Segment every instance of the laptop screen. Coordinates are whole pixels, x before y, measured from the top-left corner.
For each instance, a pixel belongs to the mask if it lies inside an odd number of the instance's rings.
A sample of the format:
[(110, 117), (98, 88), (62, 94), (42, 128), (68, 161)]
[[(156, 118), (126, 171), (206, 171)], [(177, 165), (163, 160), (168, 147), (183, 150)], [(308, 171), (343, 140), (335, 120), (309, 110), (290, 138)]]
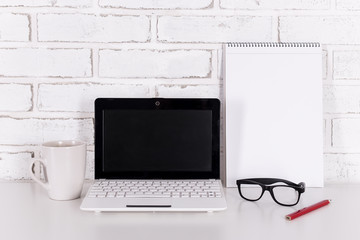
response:
[(95, 178), (145, 178), (171, 179), (176, 178), (218, 178), (219, 166), (219, 100), (208, 99), (98, 99), (96, 103), (95, 118)]
[(211, 123), (212, 119), (210, 110), (160, 110), (156, 111), (150, 110), (104, 110), (104, 133), (103, 137), (104, 155), (104, 171), (197, 171), (210, 171), (212, 161), (212, 127)]

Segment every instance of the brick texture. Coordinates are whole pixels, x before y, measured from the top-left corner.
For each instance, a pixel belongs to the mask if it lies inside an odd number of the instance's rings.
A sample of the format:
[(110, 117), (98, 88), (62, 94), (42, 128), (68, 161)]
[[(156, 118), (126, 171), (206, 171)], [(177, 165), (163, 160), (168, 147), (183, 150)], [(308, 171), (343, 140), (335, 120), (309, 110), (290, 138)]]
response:
[(325, 181), (331, 183), (360, 183), (360, 154), (325, 154), (324, 159), (324, 165)]
[[(30, 39), (30, 30), (29, 25), (30, 23), (29, 16), (24, 14), (11, 14), (5, 13), (7, 14), (0, 14), (0, 41), (29, 41)], [(11, 24), (8, 23), (11, 22)]]
[(150, 34), (150, 19), (146, 16), (126, 16), (104, 15), (82, 14), (40, 14), (38, 17), (38, 34), (39, 41), (87, 42), (145, 42), (149, 40)]
[(32, 158), (33, 153), (29, 152), (19, 152), (13, 153), (5, 152), (0, 152), (0, 179), (11, 180), (23, 180), (30, 179), (29, 168), (30, 162)]
[(330, 8), (330, 0), (220, 0), (220, 6), (225, 9), (289, 9), (293, 10), (308, 9), (326, 9)]
[(158, 20), (158, 40), (164, 42), (218, 42), (241, 41), (271, 41), (272, 25), (272, 21), (271, 17), (241, 16), (227, 17), (183, 16), (178, 17), (168, 16), (161, 16)]
[(142, 85), (125, 85), (113, 84), (109, 85), (93, 84), (59, 84), (55, 85), (49, 84), (41, 84), (38, 91), (38, 107), (40, 111), (67, 111), (90, 112), (94, 112), (94, 100), (99, 97), (112, 97), (114, 98), (125, 97), (129, 98), (134, 97), (144, 98), (151, 97), (149, 87)]
[(333, 119), (332, 124), (332, 145), (333, 147), (342, 148), (359, 148), (360, 146), (360, 119), (352, 119), (346, 118), (348, 119)]
[(117, 8), (136, 9), (202, 9), (210, 7), (212, 4), (213, 0), (195, 0), (197, 1), (189, 0), (180, 0), (176, 1), (160, 0), (99, 0), (99, 5), (102, 7), (113, 7)]
[(219, 85), (159, 85), (156, 90), (157, 93), (157, 97), (172, 98), (170, 97), (181, 98), (220, 98), (220, 89)]
[(357, 0), (336, 0), (336, 7), (337, 9), (354, 10), (359, 10), (360, 8), (360, 2)]
[(286, 42), (296, 41), (309, 42), (320, 42), (324, 44), (360, 44), (360, 16), (339, 16), (283, 16), (279, 18), (279, 26), (280, 40)]
[(83, 7), (89, 7), (91, 6), (93, 1), (91, 0), (75, 0), (77, 1), (69, 0), (55, 0), (57, 1), (51, 0), (1, 0), (0, 3), (0, 7), (70, 7), (74, 8)]
[(94, 151), (87, 151), (86, 162), (86, 166), (85, 179), (88, 179), (93, 180), (94, 178)]
[(27, 111), (31, 110), (32, 106), (32, 88), (30, 84), (0, 84), (0, 111), (7, 111), (11, 112), (18, 111)]
[(360, 79), (360, 51), (337, 51), (335, 52), (334, 53), (334, 70), (333, 74), (334, 79), (342, 80), (349, 79)]
[[(356, 0), (182, 0), (175, 1), (157, 0), (0, 0), (0, 127), (0, 180), (29, 180), (27, 168), (33, 152), (38, 156), (41, 142), (62, 139), (77, 139), (87, 142), (88, 150), (86, 178), (93, 179), (94, 167), (93, 101), (98, 97), (132, 97), (220, 98), (225, 106), (223, 44), (229, 42), (261, 42), (265, 41), (302, 42), (321, 42), (323, 49), (323, 73), (325, 180), (329, 182), (359, 182), (360, 149), (360, 39), (360, 2)], [(224, 137), (224, 127), (222, 123), (221, 132)], [(264, 125), (269, 116), (264, 116)]]
[(324, 111), (328, 113), (360, 113), (360, 86), (324, 86)]
[(39, 119), (35, 118), (25, 119), (20, 119), (4, 117), (0, 117), (0, 126), (2, 126), (2, 131), (0, 135), (0, 144), (9, 145), (29, 145), (40, 144), (47, 141), (66, 139), (75, 139), (83, 141), (89, 144), (93, 144), (93, 123), (92, 119)]
[(147, 50), (101, 50), (99, 58), (99, 72), (100, 76), (105, 77), (134, 78), (187, 78), (194, 77), (201, 78), (210, 76), (211, 72), (211, 53), (208, 51), (186, 50), (163, 51)]
[(89, 77), (92, 75), (91, 56), (91, 50), (87, 49), (53, 49), (31, 48), (19, 48), (17, 49), (0, 49), (0, 76), (21, 77)]

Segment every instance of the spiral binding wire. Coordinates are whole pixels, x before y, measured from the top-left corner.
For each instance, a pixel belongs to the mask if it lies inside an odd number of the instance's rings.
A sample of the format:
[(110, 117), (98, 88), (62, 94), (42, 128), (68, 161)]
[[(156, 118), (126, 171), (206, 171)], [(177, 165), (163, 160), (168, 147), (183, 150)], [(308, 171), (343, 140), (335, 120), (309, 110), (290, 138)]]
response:
[(314, 42), (230, 42), (226, 44), (229, 47), (272, 47), (276, 48), (281, 47), (285, 48), (290, 47), (300, 47), (298, 48), (307, 47), (320, 47), (320, 43)]

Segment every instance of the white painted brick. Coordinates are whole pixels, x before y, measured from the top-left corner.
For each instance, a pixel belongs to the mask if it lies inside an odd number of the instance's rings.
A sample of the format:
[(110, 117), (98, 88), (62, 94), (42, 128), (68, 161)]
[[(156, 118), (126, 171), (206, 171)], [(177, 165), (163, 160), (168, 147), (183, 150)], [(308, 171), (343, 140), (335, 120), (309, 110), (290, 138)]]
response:
[(360, 154), (324, 154), (324, 170), (325, 182), (332, 183), (360, 183)]
[(350, 79), (360, 79), (360, 51), (336, 51), (333, 53), (334, 63), (333, 78), (337, 80)]
[(272, 41), (272, 17), (244, 16), (219, 16), (215, 17), (209, 16), (163, 16), (158, 18), (158, 40), (165, 42), (218, 42), (241, 41)]
[(74, 42), (145, 42), (149, 40), (150, 36), (150, 19), (146, 16), (124, 16), (104, 15), (82, 14), (38, 14), (38, 41), (51, 41)]
[(92, 0), (75, 0), (77, 1), (71, 0), (1, 0), (0, 3), (0, 7), (75, 7), (73, 8), (82, 7), (90, 7), (92, 4)]
[(147, 50), (101, 50), (99, 54), (100, 61), (99, 66), (99, 75), (103, 77), (137, 78), (187, 78), (191, 77), (200, 78), (209, 77), (211, 74), (211, 52), (202, 50), (175, 50), (169, 51)]
[(7, 111), (11, 112), (16, 111), (29, 111), (32, 107), (32, 90), (31, 85), (27, 84), (0, 84), (0, 111)]
[(29, 41), (30, 39), (30, 26), (29, 28), (30, 22), (29, 17), (28, 15), (20, 14), (0, 14), (0, 41)]
[(18, 119), (6, 117), (0, 117), (0, 125), (2, 129), (0, 136), (0, 144), (15, 145), (36, 145), (47, 141), (58, 140), (64, 140), (68, 139), (73, 140), (80, 140), (89, 144), (93, 144), (93, 123), (92, 119), (40, 119), (36, 118), (26, 119)]
[(322, 67), (323, 65), (322, 72), (322, 77), (323, 79), (327, 79), (328, 75), (327, 70), (328, 72), (327, 68), (328, 70), (328, 55), (327, 51), (322, 51)]
[(309, 10), (318, 9), (328, 9), (330, 6), (330, 0), (220, 0), (220, 7), (227, 9), (287, 9), (291, 10), (306, 9), (311, 9)]
[(336, 6), (338, 9), (353, 10), (359, 10), (360, 8), (360, 1), (356, 0), (336, 0)]
[(331, 136), (332, 135), (328, 136), (327, 134), (328, 124), (326, 120), (324, 118), (323, 123), (323, 144), (324, 148), (327, 147), (328, 137), (330, 140)]
[(319, 42), (323, 44), (360, 44), (360, 16), (285, 16), (279, 18), (280, 26), (279, 25), (280, 40), (284, 42), (300, 41), (303, 42)]
[(18, 49), (0, 49), (0, 76), (19, 77), (89, 77), (92, 75), (91, 56), (91, 50), (87, 49), (51, 49), (29, 48), (20, 48)]
[(360, 113), (360, 86), (324, 86), (324, 111), (327, 113)]
[(224, 52), (222, 50), (218, 50), (217, 53), (217, 78), (222, 81), (224, 76), (225, 67), (224, 58)]
[(163, 0), (99, 0), (99, 5), (103, 7), (128, 8), (126, 9), (202, 9), (210, 7), (212, 4), (213, 0), (179, 0), (175, 1)]
[(332, 122), (332, 145), (333, 147), (344, 148), (360, 148), (360, 119), (348, 119), (344, 118), (342, 119), (333, 119)]
[(221, 96), (220, 91), (221, 93), (220, 86), (218, 85), (159, 85), (156, 90), (157, 92), (157, 97), (178, 98), (220, 98)]
[(13, 153), (5, 152), (0, 152), (0, 179), (3, 180), (26, 180), (30, 179), (29, 168), (30, 163), (33, 153), (29, 152), (21, 152)]
[(92, 151), (87, 151), (86, 164), (85, 179), (89, 179), (92, 180), (94, 179), (94, 152)]
[[(29, 166), (31, 161), (34, 154), (33, 152), (0, 152), (0, 180), (30, 180), (31, 178), (29, 172)], [(85, 179), (89, 179), (94, 180), (94, 151), (87, 151), (86, 162), (86, 166)]]
[(40, 84), (38, 92), (38, 107), (40, 111), (69, 111), (94, 112), (94, 100), (99, 97), (130, 98), (137, 97), (142, 98), (151, 97), (149, 87), (142, 85), (137, 85), (103, 84), (105, 85), (97, 84), (58, 84), (54, 85), (50, 84)]

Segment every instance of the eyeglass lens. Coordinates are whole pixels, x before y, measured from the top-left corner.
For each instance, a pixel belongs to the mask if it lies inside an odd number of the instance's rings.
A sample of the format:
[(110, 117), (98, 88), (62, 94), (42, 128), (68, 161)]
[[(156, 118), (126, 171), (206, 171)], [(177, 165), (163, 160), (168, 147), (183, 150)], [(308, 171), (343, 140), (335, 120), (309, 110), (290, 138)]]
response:
[[(285, 186), (274, 186), (273, 191), (274, 198), (281, 204), (288, 205), (296, 204), (298, 200), (299, 196), (299, 192), (295, 189), (291, 187)], [(242, 195), (245, 199), (255, 201), (253, 200), (258, 200), (261, 196), (263, 192), (262, 188), (260, 185), (254, 184), (240, 184), (239, 188)]]
[(256, 184), (240, 184), (240, 190), (243, 197), (249, 200), (258, 200), (261, 196), (263, 191), (261, 186)]
[(273, 193), (274, 197), (279, 203), (287, 205), (295, 204), (298, 200), (299, 196), (299, 192), (293, 188), (292, 187), (282, 186), (277, 186), (273, 188)]

